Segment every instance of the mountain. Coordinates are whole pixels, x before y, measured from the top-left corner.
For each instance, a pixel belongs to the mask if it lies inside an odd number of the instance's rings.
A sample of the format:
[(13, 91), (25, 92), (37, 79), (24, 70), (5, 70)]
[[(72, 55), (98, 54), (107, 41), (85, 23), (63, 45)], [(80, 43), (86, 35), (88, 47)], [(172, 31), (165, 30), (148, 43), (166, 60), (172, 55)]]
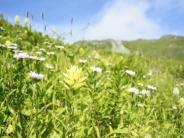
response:
[(158, 39), (139, 39), (132, 41), (119, 41), (110, 39), (104, 40), (82, 41), (76, 42), (75, 45), (81, 45), (89, 47), (93, 49), (99, 48), (100, 49), (105, 49), (109, 51), (112, 51), (120, 53), (127, 54), (137, 55), (154, 57), (161, 58), (166, 58), (179, 60), (183, 60), (184, 58), (184, 37), (182, 36), (170, 35), (166, 35), (164, 36), (163, 36)]

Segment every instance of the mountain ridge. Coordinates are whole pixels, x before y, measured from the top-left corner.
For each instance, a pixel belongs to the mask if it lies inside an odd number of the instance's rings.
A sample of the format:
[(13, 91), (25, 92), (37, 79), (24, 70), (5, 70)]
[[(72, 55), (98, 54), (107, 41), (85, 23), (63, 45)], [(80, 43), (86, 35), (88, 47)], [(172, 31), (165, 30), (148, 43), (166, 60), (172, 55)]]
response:
[[(111, 39), (101, 40), (88, 40), (80, 41), (73, 43), (76, 45), (81, 45), (89, 47), (93, 49), (99, 48), (100, 49), (106, 49), (106, 50), (124, 54), (127, 54), (127, 50), (129, 54), (136, 55), (148, 56), (162, 58), (167, 58), (179, 60), (183, 60), (184, 58), (184, 36), (172, 35), (164, 35), (157, 39), (140, 39), (129, 41), (131, 40), (125, 41), (127, 40), (115, 40)], [(115, 45), (115, 49), (114, 51), (114, 47)]]

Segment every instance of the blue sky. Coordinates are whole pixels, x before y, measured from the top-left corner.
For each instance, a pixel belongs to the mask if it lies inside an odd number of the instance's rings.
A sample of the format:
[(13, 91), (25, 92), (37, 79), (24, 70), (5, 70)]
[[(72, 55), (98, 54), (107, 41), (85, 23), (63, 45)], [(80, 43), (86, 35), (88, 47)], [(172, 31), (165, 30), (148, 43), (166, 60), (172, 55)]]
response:
[[(125, 39), (150, 38), (156, 38), (166, 34), (171, 34), (184, 35), (184, 0), (118, 0), (33, 0), (0, 0), (0, 11), (10, 22), (14, 22), (14, 15), (19, 15), (23, 19), (26, 15), (27, 11), (34, 16), (34, 20), (31, 22), (36, 30), (43, 31), (43, 25), (46, 24), (48, 29), (48, 34), (51, 28), (55, 27), (59, 34), (65, 34), (68, 39), (76, 40), (83, 39), (106, 39), (110, 38), (117, 39)], [(72, 39), (67, 35), (70, 29), (70, 21), (73, 16), (74, 20), (73, 28), (73, 34)], [(44, 23), (41, 19), (41, 13), (44, 11), (45, 19)]]

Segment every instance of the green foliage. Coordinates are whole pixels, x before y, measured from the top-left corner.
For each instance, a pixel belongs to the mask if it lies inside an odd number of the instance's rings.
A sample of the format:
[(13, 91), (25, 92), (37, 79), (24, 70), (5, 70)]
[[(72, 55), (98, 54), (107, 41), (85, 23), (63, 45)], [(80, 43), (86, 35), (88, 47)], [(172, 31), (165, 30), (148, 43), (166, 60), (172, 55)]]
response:
[[(0, 136), (8, 137), (29, 137), (33, 138), (40, 137), (57, 137), (74, 137), (78, 138), (82, 137), (86, 138), (91, 137), (103, 138), (114, 137), (128, 137), (132, 138), (145, 137), (183, 137), (184, 119), (184, 104), (183, 99), (184, 83), (184, 63), (174, 60), (164, 60), (151, 57), (147, 57), (128, 55), (123, 55), (111, 52), (98, 47), (92, 48), (85, 46), (80, 43), (73, 45), (64, 45), (63, 43), (37, 32), (32, 32), (29, 28), (18, 25), (14, 26), (8, 23), (2, 18), (0, 18), (0, 27), (2, 27), (0, 33), (0, 130)], [(11, 50), (12, 46), (17, 47), (17, 50)], [(134, 92), (138, 89), (138, 93)]]
[(184, 37), (180, 36), (168, 35), (169, 36), (164, 36), (158, 39), (152, 40), (147, 40), (141, 39), (143, 40), (129, 41), (124, 41), (123, 44), (132, 51), (133, 54), (138, 54), (148, 56), (157, 57), (167, 59), (172, 59), (181, 60), (181, 62), (184, 58)]
[[(177, 60), (182, 61), (184, 60), (184, 38), (183, 36), (167, 35), (169, 36), (164, 36), (158, 39), (148, 40), (150, 39), (140, 39), (133, 41), (121, 41), (121, 44), (123, 45), (117, 44), (116, 43), (116, 48), (119, 50), (115, 50), (115, 52), (124, 53), (124, 51), (121, 51), (122, 47), (123, 46), (129, 50), (131, 55), (136, 55), (148, 57), (154, 57), (164, 59), (173, 59)], [(91, 49), (101, 49), (109, 51), (114, 51), (113, 44), (113, 42), (117, 42), (114, 40), (102, 40), (96, 41), (98, 40), (95, 40), (91, 41), (80, 41), (75, 43), (75, 45), (79, 45), (83, 47), (87, 47)]]

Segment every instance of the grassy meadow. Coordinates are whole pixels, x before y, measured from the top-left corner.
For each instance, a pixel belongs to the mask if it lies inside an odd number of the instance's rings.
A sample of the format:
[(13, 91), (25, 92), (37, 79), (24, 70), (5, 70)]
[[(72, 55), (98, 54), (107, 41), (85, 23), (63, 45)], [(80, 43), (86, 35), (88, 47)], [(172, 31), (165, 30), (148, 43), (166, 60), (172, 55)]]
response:
[[(1, 16), (0, 21), (0, 136), (6, 138), (10, 137), (27, 138), (88, 138), (180, 138), (184, 137), (184, 62), (175, 58), (161, 58), (154, 56), (149, 56), (148, 52), (144, 55), (125, 55), (107, 50), (104, 48), (85, 46), (81, 42), (73, 45), (65, 44), (58, 40), (41, 33), (32, 31), (25, 21), (25, 27), (18, 24), (12, 25), (6, 21)], [(163, 51), (168, 49), (164, 47)], [(160, 54), (160, 51), (155, 52)]]

